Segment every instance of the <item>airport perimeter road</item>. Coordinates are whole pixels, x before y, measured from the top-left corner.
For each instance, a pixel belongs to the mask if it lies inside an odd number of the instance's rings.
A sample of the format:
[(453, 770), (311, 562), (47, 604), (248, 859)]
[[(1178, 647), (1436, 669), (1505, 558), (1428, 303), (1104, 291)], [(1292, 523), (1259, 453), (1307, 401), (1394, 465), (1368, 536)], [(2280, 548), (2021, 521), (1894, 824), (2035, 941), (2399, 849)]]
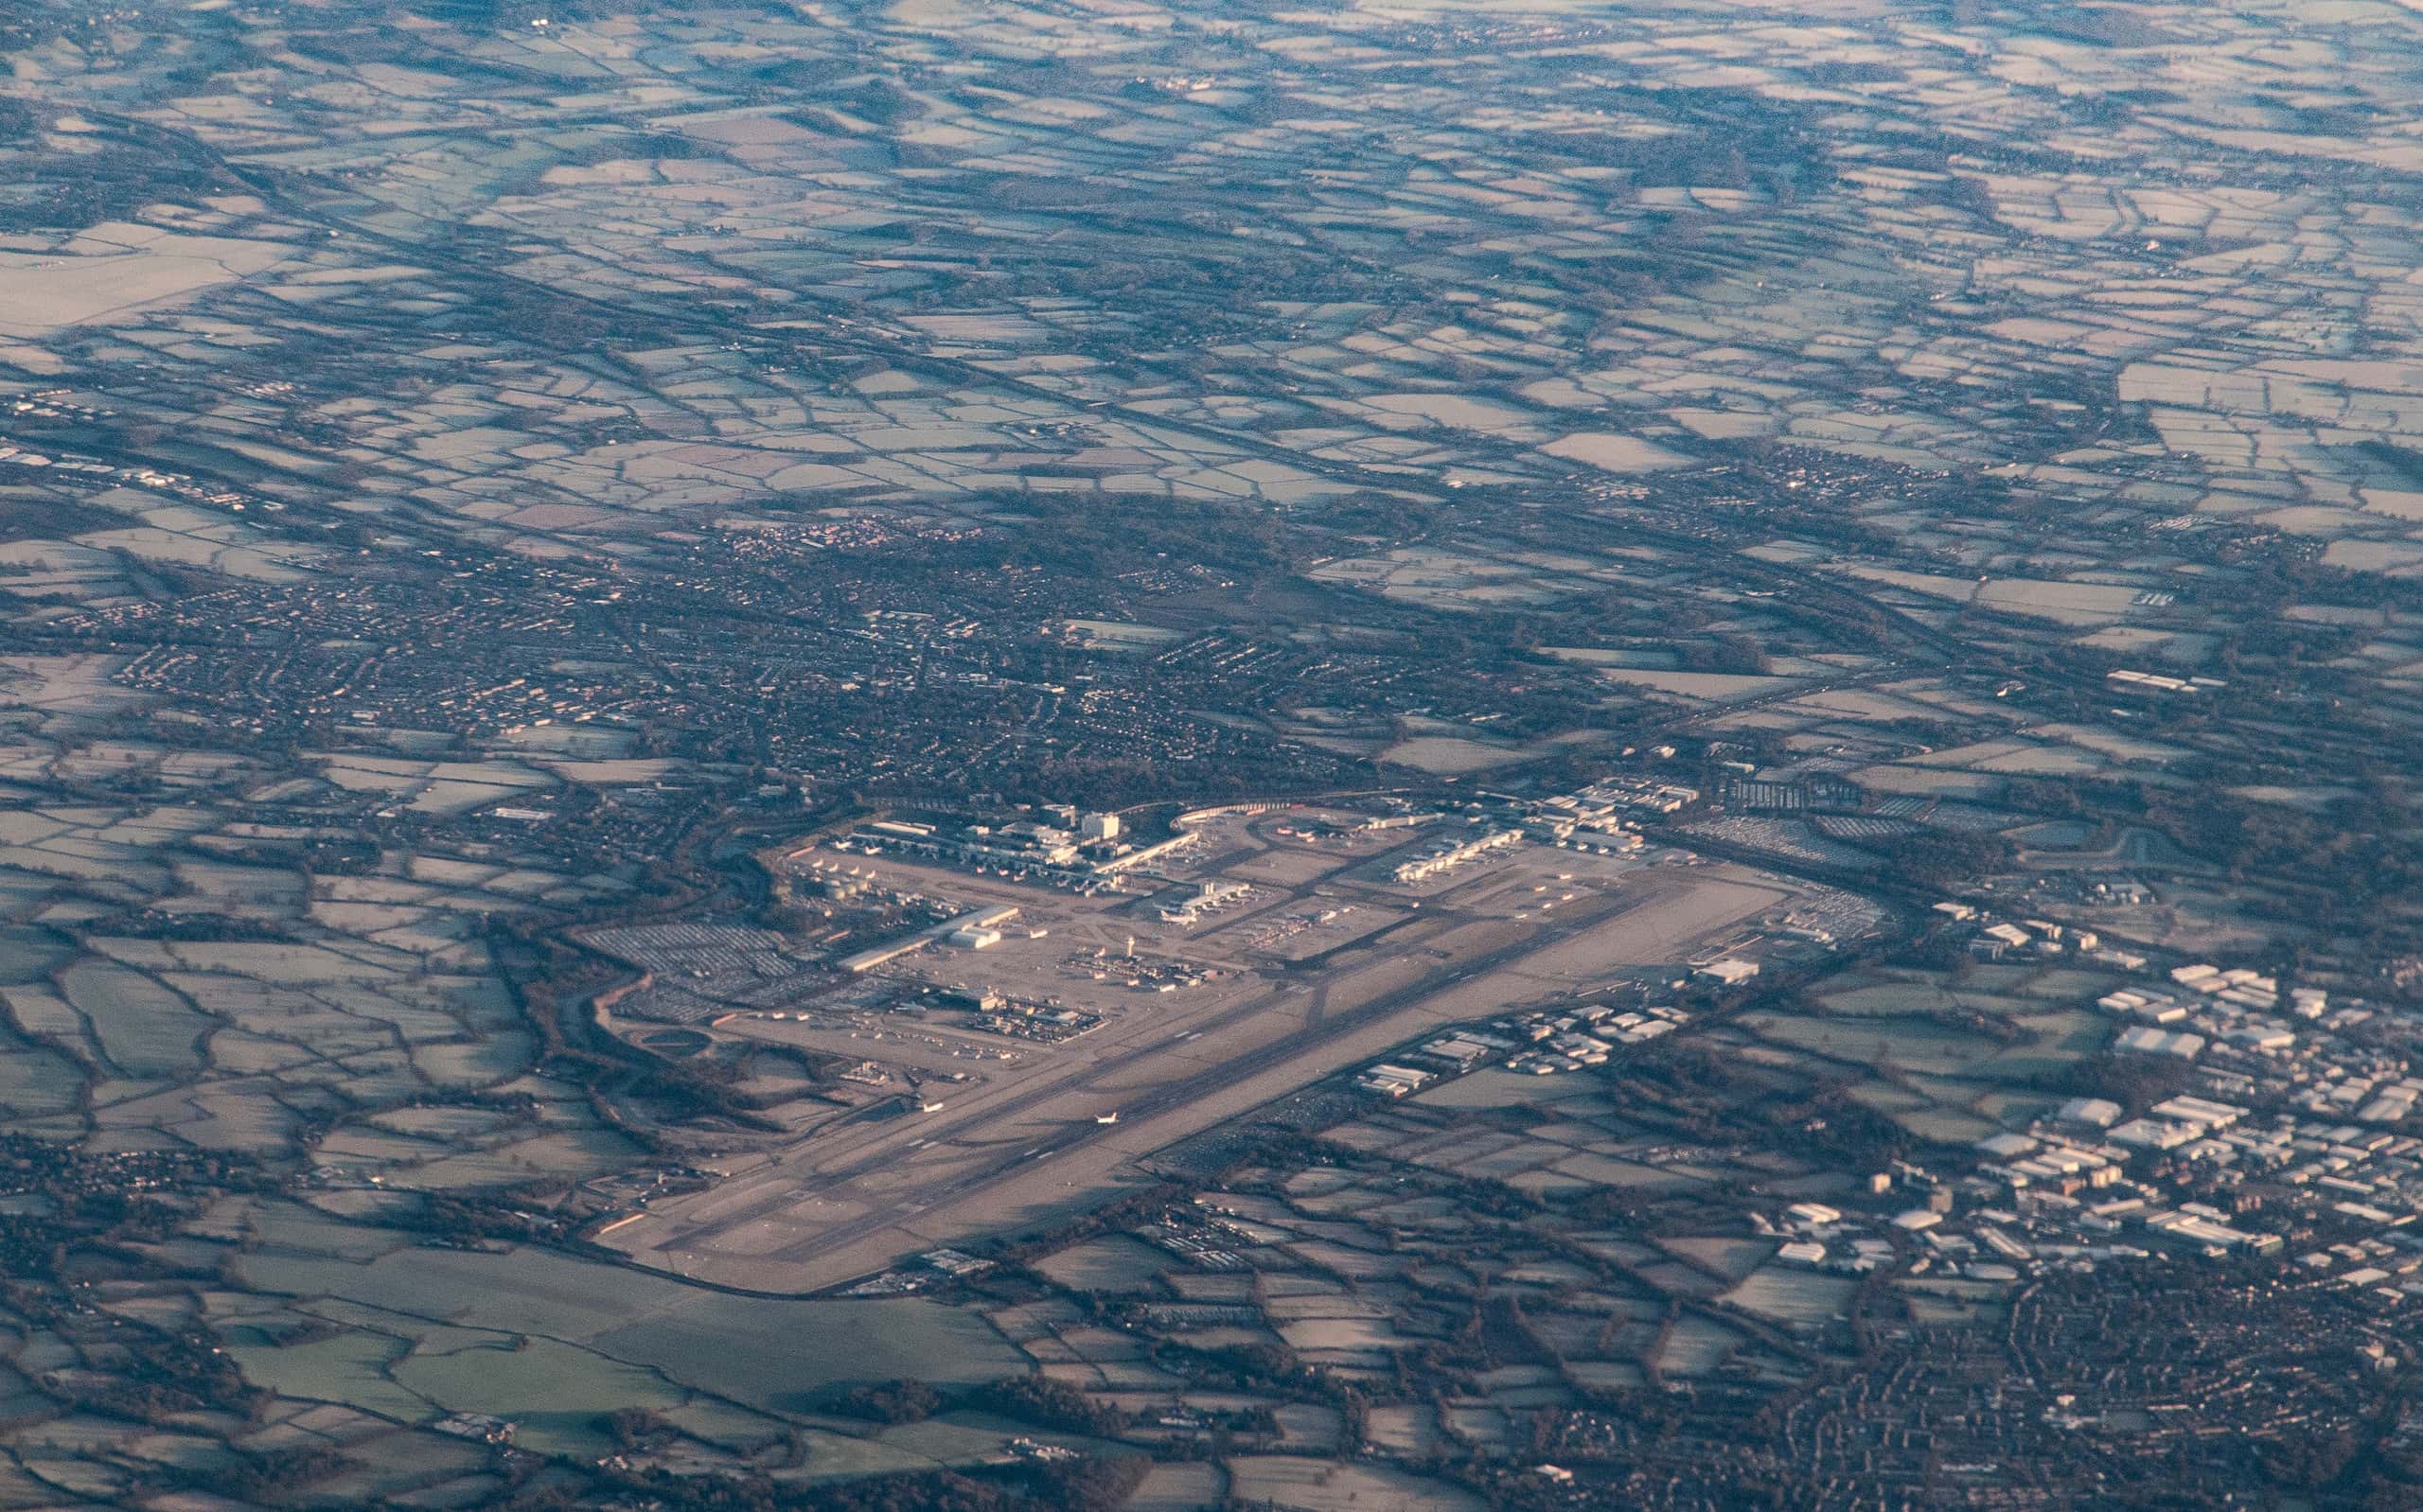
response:
[[(825, 1289), (927, 1249), (1049, 1222), (1145, 1180), (1137, 1159), (1449, 1023), (1471, 1021), (1595, 982), (1622, 968), (1680, 961), (1695, 941), (1786, 900), (1789, 885), (1726, 866), (1647, 873), (1614, 896), (1553, 920), (1456, 919), (1442, 909), (1413, 948), (1403, 939), (1328, 973), (1293, 975), (1241, 1001), (1144, 1022), (1141, 1029), (968, 1097), (937, 1112), (835, 1128), (708, 1191), (661, 1204), (603, 1239), (639, 1262), (725, 1284), (802, 1293)], [(1116, 1109), (1116, 1125), (1094, 1121)]]

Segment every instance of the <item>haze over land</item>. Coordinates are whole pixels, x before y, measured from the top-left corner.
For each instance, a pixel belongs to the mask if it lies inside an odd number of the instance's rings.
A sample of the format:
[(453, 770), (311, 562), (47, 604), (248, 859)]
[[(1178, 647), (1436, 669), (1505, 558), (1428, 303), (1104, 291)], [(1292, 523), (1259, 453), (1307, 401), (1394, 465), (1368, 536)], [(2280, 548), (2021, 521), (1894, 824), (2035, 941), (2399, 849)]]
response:
[(2423, 1499), (2417, 768), (2423, 723), (2423, 14), (2385, 0), (1264, 5), (250, 0), (44, 4), (0, 25), (0, 1507), (816, 1508), (2411, 1506)]

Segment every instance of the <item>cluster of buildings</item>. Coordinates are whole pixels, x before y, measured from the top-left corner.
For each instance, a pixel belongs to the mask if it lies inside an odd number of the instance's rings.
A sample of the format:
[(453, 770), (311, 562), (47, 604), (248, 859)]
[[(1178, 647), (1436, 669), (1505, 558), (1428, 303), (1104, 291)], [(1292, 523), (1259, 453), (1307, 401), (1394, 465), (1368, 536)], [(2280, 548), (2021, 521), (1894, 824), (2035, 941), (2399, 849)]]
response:
[(1057, 997), (1039, 1001), (1010, 995), (993, 988), (952, 985), (927, 989), (915, 996), (894, 1002), (895, 1011), (917, 1012), (932, 1006), (969, 1013), (971, 1027), (987, 1032), (1046, 1043), (1058, 1043), (1088, 1033), (1105, 1021), (1103, 1015), (1069, 1007)]
[(1968, 930), (1967, 948), (1971, 956), (1981, 960), (2000, 960), (2016, 955), (2046, 958), (2078, 957), (2128, 971), (2144, 970), (2147, 958), (2107, 945), (2095, 931), (2041, 919), (2001, 920), (1972, 905), (1952, 901), (1935, 903), (1932, 910)]
[(1724, 956), (1693, 968), (1692, 976), (1694, 979), (1724, 989), (1739, 988), (1758, 976), (1762, 969), (1758, 961), (1740, 956)]
[(1606, 1064), (1612, 1055), (1663, 1036), (1689, 1020), (1689, 1012), (1664, 1005), (1629, 1011), (1600, 1003), (1563, 1010), (1536, 1010), (1496, 1020), (1481, 1028), (1461, 1028), (1424, 1043), (1405, 1057), (1416, 1064), (1382, 1064), (1367, 1068), (1354, 1079), (1357, 1089), (1383, 1098), (1397, 1099), (1447, 1076), (1459, 1076), (1488, 1064), (1503, 1063), (1508, 1070), (1528, 1075), (1550, 1075)]
[(1356, 1075), (1354, 1084), (1357, 1090), (1379, 1097), (1392, 1099), (1401, 1098), (1439, 1079), (1439, 1073), (1389, 1064), (1381, 1064), (1367, 1068)]
[(1601, 820), (1620, 811), (1664, 816), (1676, 813), (1699, 801), (1703, 795), (1696, 788), (1643, 778), (1611, 777), (1581, 789), (1567, 799), (1548, 800), (1549, 808), (1569, 803), (1577, 817)]
[[(2097, 1006), (2129, 1021), (2114, 1046), (2181, 1056), (2197, 1063), (2199, 1089), (2157, 1100), (2133, 1118), (2107, 1099), (2075, 1099), (2029, 1134), (1999, 1134), (1983, 1146), (1991, 1159), (1979, 1170), (2038, 1212), (2107, 1232), (2128, 1227), (2168, 1248), (2213, 1254), (2273, 1254), (2311, 1234), (2339, 1235), (2299, 1261), (2307, 1272), (2327, 1275), (2344, 1262), (2361, 1281), (2407, 1276), (2423, 1268), (2423, 1239), (2410, 1230), (2423, 1210), (2423, 1140), (2396, 1131), (2410, 1120), (2423, 1085), (2403, 1058), (2341, 1034), (2374, 1016), (2364, 1004), (2334, 1006), (2323, 988), (2290, 988), (2255, 971), (2197, 963), (2169, 972), (2170, 988), (2132, 987), (2102, 995)], [(2099, 1200), (2065, 1213), (2078, 1188), (2063, 1178), (2083, 1169)], [(2423, 1296), (2420, 1280), (2395, 1286), (2403, 1294)]]
[[(286, 507), (281, 502), (261, 500), (239, 491), (201, 483), (185, 474), (159, 470), (146, 466), (120, 466), (73, 453), (47, 455), (0, 438), (0, 464), (118, 479), (126, 483), (239, 512), (251, 505), (275, 512)], [(11, 413), (39, 415), (47, 418), (93, 418), (111, 412), (98, 412), (72, 404), (41, 404), (19, 398), (10, 404)]]
[(946, 1280), (969, 1277), (990, 1270), (994, 1263), (954, 1249), (945, 1248), (920, 1254), (913, 1263), (877, 1275), (846, 1289), (841, 1294), (854, 1297), (878, 1297), (911, 1293)]
[(1513, 848), (1525, 838), (1523, 831), (1515, 828), (1484, 828), (1477, 834), (1462, 838), (1445, 837), (1425, 848), (1422, 854), (1397, 865), (1390, 874), (1400, 884), (1417, 884), (1446, 873), (1484, 856)]
[[(2121, 1236), (2119, 1222), (2093, 1216), (2094, 1199), (2059, 1199), (2082, 1218), (2075, 1224), (2040, 1211), (2036, 1199), (2015, 1201), (1980, 1176), (1948, 1178), (1913, 1163), (1899, 1161), (1869, 1178), (1866, 1191), (1873, 1206), (1855, 1211), (1813, 1201), (1793, 1204), (1775, 1218), (1751, 1214), (1754, 1228), (1782, 1239), (1777, 1257), (1814, 1268), (1857, 1275), (1904, 1262), (1908, 1274), (1994, 1282), (2015, 1281), (2025, 1268), (2072, 1268), (2090, 1272), (2111, 1261), (2147, 1258), (2151, 1252)], [(2108, 1161), (2080, 1167), (2085, 1172), (2113, 1169)]]
[(1059, 824), (1020, 818), (999, 823), (950, 824), (902, 819), (875, 820), (854, 831), (837, 849), (858, 849), (873, 855), (890, 852), (931, 858), (982, 871), (998, 870), (1014, 878), (1068, 887), (1086, 893), (1114, 888), (1123, 874), (1194, 843), (1195, 835), (1186, 831), (1156, 843), (1137, 845), (1124, 838), (1123, 822), (1115, 813), (1082, 814), (1064, 808), (1051, 812)]
[(1920, 1166), (1897, 1160), (1891, 1169), (1869, 1177), (1866, 1192), (1877, 1202), (1874, 1210), (1854, 1210), (1811, 1200), (1793, 1203), (1773, 1218), (1754, 1212), (1750, 1217), (1755, 1230), (1783, 1239), (1776, 1254), (1780, 1260), (1858, 1275), (1893, 1265), (1903, 1250), (1915, 1251), (1907, 1265), (1910, 1273), (1998, 1281), (2016, 1278), (2012, 1247), (1990, 1225), (1973, 1238), (1948, 1227), (1955, 1207), (1954, 1184)]
[(2379, 1125), (2398, 1124), (2413, 1113), (2423, 1087), (2402, 1056), (2356, 1044), (2343, 1033), (2375, 1018), (2375, 1009), (2361, 1003), (2333, 1004), (2326, 990), (2308, 986), (2282, 991), (2275, 979), (2246, 968), (2227, 970), (2199, 962), (2170, 971), (2170, 987), (2135, 986), (2106, 993), (2096, 1000), (2097, 1007), (2127, 1021), (2114, 1048), (2192, 1060), (2213, 1082), (2329, 1119)]
[(1003, 927), (1021, 912), (1017, 905), (997, 905), (950, 918), (920, 932), (868, 948), (842, 958), (834, 964), (846, 975), (860, 976), (938, 942), (971, 950), (987, 949), (999, 944), (1004, 937)]
[(1225, 978), (1224, 969), (1172, 958), (1138, 956), (1133, 936), (1129, 936), (1124, 953), (1113, 954), (1106, 946), (1074, 952), (1062, 958), (1063, 969), (1089, 976), (1094, 981), (1118, 982), (1131, 989), (1158, 993), (1168, 993)]
[(1560, 848), (1622, 855), (1643, 848), (1643, 836), (1627, 821), (1675, 813), (1697, 802), (1702, 795), (1696, 789), (1642, 779), (1611, 778), (1571, 792), (1540, 799), (1504, 799), (1520, 828), (1530, 837)]
[[(2002, 1188), (1992, 1198), (2007, 1204), (2027, 1241), (2007, 1240), (2012, 1259), (2073, 1257), (2076, 1239), (2105, 1243), (2123, 1232), (2172, 1252), (2207, 1255), (2280, 1253), (2291, 1233), (2325, 1228), (2375, 1232), (2407, 1257), (2406, 1272), (2423, 1265), (2423, 1239), (2404, 1232), (2423, 1205), (2423, 1164), (2413, 1159), (2423, 1140), (2311, 1124), (2284, 1114), (2257, 1120), (2247, 1108), (2186, 1094), (2166, 1100), (2094, 1137), (2078, 1134), (2001, 1134), (1985, 1141), (1978, 1177)], [(2344, 1194), (2320, 1189), (2314, 1202), (2269, 1200), (2262, 1187), (2305, 1187), (2319, 1181), (2344, 1187)], [(2373, 1166), (2376, 1180), (2359, 1183), (2332, 1173)], [(2386, 1207), (2356, 1199), (2381, 1196), (2385, 1182), (2400, 1188)], [(2104, 1102), (2085, 1116), (2112, 1118), (2117, 1111)]]
[(1753, 1226), (1761, 1232), (1784, 1237), (1776, 1257), (1795, 1264), (1864, 1274), (1890, 1263), (1895, 1254), (1891, 1241), (1872, 1235), (1857, 1235), (1843, 1209), (1813, 1201), (1793, 1204), (1773, 1222), (1761, 1215), (1752, 1214)]
[[(1561, 847), (1607, 853), (1624, 853), (1640, 848), (1644, 842), (1637, 831), (1626, 827), (1620, 816), (1627, 809), (1662, 813), (1672, 811), (1662, 806), (1666, 800), (1621, 800), (1596, 786), (1569, 794), (1553, 796), (1534, 805), (1526, 822), (1542, 839)], [(1695, 800), (1695, 790), (1672, 789), (1674, 796), (1689, 792)], [(1674, 808), (1684, 806), (1688, 800), (1674, 802)]]
[(1200, 882), (1194, 891), (1176, 902), (1158, 907), (1158, 916), (1165, 923), (1181, 925), (1192, 925), (1205, 914), (1242, 903), (1253, 894), (1254, 888), (1247, 883), (1214, 878)]
[(2226, 687), (2226, 681), (2206, 677), (2180, 677), (2124, 669), (2107, 673), (2107, 682), (2116, 690), (2167, 694), (2195, 694)]
[(1105, 1021), (1102, 1015), (1054, 1003), (1038, 1003), (995, 996), (993, 1009), (976, 1014), (972, 1026), (987, 1032), (1047, 1043), (1060, 1043), (1089, 1032)]
[(2025, 1269), (2078, 1268), (2165, 1254), (2211, 1257), (2296, 1255), (2295, 1273), (2308, 1283), (2363, 1291), (2401, 1305), (2423, 1299), (2423, 1139), (2408, 1133), (2423, 1083), (2401, 1056), (2343, 1033), (2375, 1016), (2368, 1005), (2333, 1003), (2323, 988), (2289, 987), (2253, 970), (2199, 963), (2101, 995), (2096, 1006), (2123, 1020), (2114, 1048), (2192, 1061), (2194, 1086), (2130, 1110), (2110, 1098), (2073, 1097), (2046, 1116), (1977, 1141), (1973, 1168), (1946, 1178), (1903, 1162), (1868, 1179), (1874, 1210), (1861, 1217), (1819, 1203), (1795, 1204), (1775, 1220), (1752, 1215), (1761, 1231), (1783, 1235), (1782, 1258), (1827, 1268), (1864, 1271), (1904, 1249), (1918, 1252), (1910, 1268), (1991, 1278)]
[(458, 1413), (450, 1415), (430, 1425), (434, 1432), (464, 1440), (500, 1446), (511, 1446), (518, 1431), (518, 1423), (493, 1415)]
[(1537, 1011), (1517, 1016), (1511, 1024), (1512, 1031), (1526, 1038), (1527, 1046), (1508, 1062), (1508, 1069), (1529, 1075), (1551, 1075), (1604, 1064), (1613, 1053), (1660, 1038), (1689, 1019), (1688, 1012), (1666, 1005), (1636, 1011), (1618, 1011), (1607, 1005), (1590, 1005), (1564, 1012)]

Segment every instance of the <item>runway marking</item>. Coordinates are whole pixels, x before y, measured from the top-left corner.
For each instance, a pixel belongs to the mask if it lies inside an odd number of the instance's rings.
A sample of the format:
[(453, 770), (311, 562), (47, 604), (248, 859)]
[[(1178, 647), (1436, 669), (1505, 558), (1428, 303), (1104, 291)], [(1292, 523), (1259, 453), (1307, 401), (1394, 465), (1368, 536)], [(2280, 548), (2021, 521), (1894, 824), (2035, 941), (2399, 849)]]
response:
[[(1451, 956), (1446, 983), (1434, 979), (1375, 989), (1368, 998), (1358, 984), (1354, 1006), (1321, 1023), (1320, 1008), (1333, 985), (1357, 984), (1360, 978), (1343, 978), (1341, 984), (1323, 984), (1318, 989), (1298, 982), (1280, 986), (1280, 994), (1308, 993), (1307, 1024), (1247, 1051), (1243, 1056), (1208, 1068), (1204, 1063), (1173, 1063), (1190, 1067), (1170, 1079), (1167, 1091), (1146, 1102), (1130, 1103), (1131, 1120), (1177, 1109), (1191, 1110), (1206, 1096), (1275, 1076), (1288, 1064), (1316, 1051), (1326, 1052), (1335, 1039), (1340, 1020), (1358, 1033), (1407, 1011), (1419, 1010), (1419, 1019), (1468, 1017), (1447, 999), (1426, 1003), (1441, 987), (1460, 987), (1476, 978), (1498, 971), (1522, 983), (1535, 979), (1538, 973), (1525, 969), (1541, 957), (1541, 964), (1560, 961), (1586, 931), (1622, 919), (1637, 909), (1612, 908), (1602, 912), (1599, 899), (1523, 941), (1455, 964)], [(876, 1216), (822, 1226), (822, 1231), (785, 1254), (810, 1265), (871, 1237), (882, 1225)], [(1017, 1175), (998, 1165), (970, 1169), (957, 1161), (944, 1169), (967, 1170), (966, 1175), (926, 1189), (915, 1208), (920, 1212), (953, 1204), (965, 1194)], [(881, 1169), (887, 1158), (879, 1149), (836, 1151), (837, 1164), (810, 1179), (809, 1189), (845, 1191), (854, 1183)], [(1007, 1089), (1001, 1109), (983, 1109), (979, 1121), (1003, 1120), (1067, 1090), (1057, 1084), (1067, 1078), (1047, 1076), (1042, 1084)], [(700, 1228), (707, 1233), (720, 1233), (747, 1215), (748, 1209), (772, 1207), (786, 1199), (763, 1199), (753, 1190), (734, 1190), (727, 1202), (701, 1204), (710, 1211), (738, 1206), (743, 1212), (711, 1220)], [(1172, 1043), (1165, 1040), (1163, 1052), (1153, 1052), (1141, 1035), (1121, 1045), (1104, 1064), (1088, 1067), (1088, 1075), (1146, 1062), (1157, 1053), (1165, 1055)], [(1064, 1138), (1062, 1146), (1032, 1147), (1011, 1162), (1018, 1165), (1050, 1154), (1118, 1147), (1094, 1137), (1102, 1132), (1088, 1130), (1083, 1138)], [(1656, 938), (1695, 931), (1672, 929), (1673, 905), (1698, 896), (1698, 887), (1658, 905), (1653, 905), (1642, 920), (1657, 920)], [(1270, 1005), (1247, 1001), (1213, 1013), (1225, 1033)], [(919, 1144), (938, 1149), (946, 1143), (958, 1148), (956, 1136), (925, 1136)], [(711, 1272), (723, 1262), (703, 1250), (697, 1259)], [(1183, 1043), (1206, 1037), (1208, 1030), (1185, 1031), (1176, 1037)], [(772, 1184), (784, 1185), (787, 1177), (778, 1174)], [(827, 1205), (822, 1198), (813, 1199), (817, 1206)]]

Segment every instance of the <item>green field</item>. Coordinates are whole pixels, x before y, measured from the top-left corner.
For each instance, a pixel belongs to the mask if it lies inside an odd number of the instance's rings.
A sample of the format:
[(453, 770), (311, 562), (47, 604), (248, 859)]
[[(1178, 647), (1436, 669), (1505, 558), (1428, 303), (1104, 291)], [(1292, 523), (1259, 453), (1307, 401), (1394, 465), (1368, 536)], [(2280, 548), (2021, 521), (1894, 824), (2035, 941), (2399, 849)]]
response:
[[(526, 1248), (496, 1253), (416, 1247), (405, 1234), (334, 1224), (291, 1208), (274, 1208), (257, 1227), (266, 1242), (238, 1261), (238, 1272), (255, 1288), (330, 1309), (332, 1314), (391, 1329), (457, 1363), (434, 1365), (419, 1352), (397, 1370), (397, 1379), (459, 1411), (451, 1398), (475, 1377), (462, 1374), (498, 1344), (550, 1348), (545, 1358), (586, 1385), (558, 1414), (682, 1400), (686, 1390), (770, 1414), (806, 1412), (851, 1384), (911, 1377), (944, 1384), (987, 1380), (1022, 1370), (1026, 1362), (980, 1315), (914, 1299), (840, 1300), (760, 1299), (702, 1290), (663, 1276)], [(359, 1360), (282, 1359), (295, 1351), (269, 1349), (249, 1357), (263, 1372), (358, 1370)], [(484, 1347), (462, 1349), (467, 1330), (475, 1330)]]

